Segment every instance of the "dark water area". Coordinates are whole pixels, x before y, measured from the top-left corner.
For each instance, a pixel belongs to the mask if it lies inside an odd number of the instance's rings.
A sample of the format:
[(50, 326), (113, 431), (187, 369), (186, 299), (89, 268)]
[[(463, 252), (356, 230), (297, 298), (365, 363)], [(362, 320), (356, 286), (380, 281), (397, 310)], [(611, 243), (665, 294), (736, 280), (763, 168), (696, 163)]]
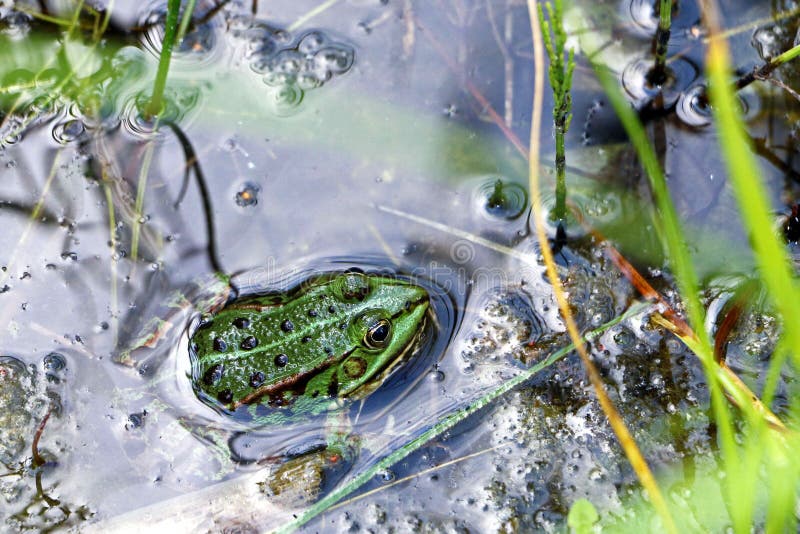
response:
[[(166, 3), (98, 2), (75, 18), (79, 27), (66, 35), (76, 5), (46, 1), (0, 3), (0, 300), (0, 530), (132, 531), (147, 526), (185, 531), (265, 532), (286, 525), (320, 495), (341, 487), (427, 431), (569, 343), (532, 229), (537, 217), (554, 233), (546, 214), (530, 213), (527, 160), (534, 68), (527, 4), (518, 0), (330, 0), (322, 2), (198, 1), (193, 21), (173, 57), (160, 118), (146, 115), (165, 31)], [(589, 59), (614, 72), (631, 105), (638, 111), (659, 158), (701, 279), (709, 332), (714, 332), (754, 267), (705, 96), (704, 62), (708, 35), (695, 2), (681, 1), (674, 14), (666, 83), (652, 87), (650, 44), (657, 20), (650, 1), (574, 1), (564, 12), (569, 46), (576, 50), (572, 124), (566, 138), (569, 219), (567, 244), (555, 259), (581, 330), (602, 327), (641, 299), (591, 230), (602, 233), (677, 309), (681, 304), (657, 231), (650, 189), (635, 152), (594, 75)], [(587, 497), (612, 529), (648, 524), (637, 507), (642, 493), (576, 355), (572, 353), (364, 483), (341, 507), (328, 509), (304, 528), (315, 531), (489, 532), (564, 531), (571, 504)], [(318, 275), (355, 269), (416, 282), (430, 295), (429, 318), (412, 351), (370, 395), (335, 406), (348, 428), (346, 462), (317, 468), (331, 435), (326, 414), (281, 425), (257, 426), (201, 402), (193, 389), (189, 342), (200, 321), (244, 296), (287, 292)], [(687, 521), (711, 529), (727, 527), (717, 479), (716, 445), (703, 369), (691, 351), (656, 322), (651, 309), (623, 320), (590, 342), (591, 353), (613, 400), (670, 498), (687, 505)], [(779, 86), (760, 80), (737, 93), (779, 228), (799, 197), (795, 145), (798, 102)], [(794, 3), (720, 2), (738, 75), (793, 46), (797, 15), (772, 20)], [(760, 296), (746, 308), (725, 345), (728, 365), (759, 392), (781, 327)], [(544, 203), (555, 204), (550, 89), (545, 91), (541, 157)], [(781, 375), (773, 410), (787, 411), (794, 375)], [(782, 83), (795, 87), (799, 71), (790, 63), (779, 70)], [(693, 490), (710, 494), (706, 506), (691, 504)]]

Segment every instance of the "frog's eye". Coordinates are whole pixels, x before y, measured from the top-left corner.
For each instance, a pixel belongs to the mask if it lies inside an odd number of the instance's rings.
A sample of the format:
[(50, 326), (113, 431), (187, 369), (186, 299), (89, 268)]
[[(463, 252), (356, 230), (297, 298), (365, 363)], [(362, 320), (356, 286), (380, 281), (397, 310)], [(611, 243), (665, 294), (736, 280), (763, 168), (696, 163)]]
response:
[(370, 291), (370, 278), (365, 274), (354, 272), (349, 272), (340, 276), (333, 281), (333, 290), (339, 299), (345, 302), (362, 301), (367, 297)]
[(385, 347), (391, 338), (392, 331), (391, 326), (391, 322), (387, 319), (380, 319), (368, 329), (364, 337), (363, 342), (366, 347), (370, 349), (377, 349)]

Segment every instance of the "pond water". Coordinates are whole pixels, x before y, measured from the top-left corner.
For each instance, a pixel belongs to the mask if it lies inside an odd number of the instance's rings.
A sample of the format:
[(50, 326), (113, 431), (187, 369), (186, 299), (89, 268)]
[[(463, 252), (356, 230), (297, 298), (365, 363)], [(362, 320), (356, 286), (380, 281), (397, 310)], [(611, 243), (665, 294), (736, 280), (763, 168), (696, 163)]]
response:
[[(71, 35), (63, 33), (75, 4), (0, 2), (0, 73), (1, 287), (0, 447), (0, 508), (6, 529), (134, 530), (148, 523), (187, 530), (265, 531), (288, 523), (317, 497), (347, 483), (448, 416), (464, 408), (568, 343), (538, 251), (528, 204), (526, 150), (531, 114), (533, 63), (527, 4), (519, 0), (340, 0), (291, 2), (199, 1), (189, 31), (173, 57), (160, 120), (144, 118), (163, 38), (166, 3), (98, 2), (83, 10)], [(585, 225), (572, 221), (557, 261), (580, 328), (594, 329), (619, 316), (641, 298), (587, 227), (603, 232), (670, 302), (680, 307), (654, 226), (648, 183), (586, 57), (609, 67), (645, 118), (703, 280), (711, 327), (753, 265), (703, 97), (705, 32), (695, 2), (679, 2), (670, 45), (672, 79), (659, 109), (646, 80), (655, 21), (649, 1), (574, 2), (565, 19), (576, 54), (572, 126), (567, 137), (569, 201)], [(649, 520), (633, 511), (640, 489), (575, 354), (570, 354), (368, 481), (343, 505), (312, 519), (307, 531), (561, 531), (572, 503), (585, 496), (614, 524)], [(354, 269), (413, 280), (430, 293), (430, 316), (412, 353), (371, 396), (341, 406), (355, 451), (343, 465), (321, 472), (301, 462), (327, 442), (324, 417), (264, 428), (234, 420), (197, 399), (192, 388), (188, 339), (201, 319), (236, 297), (288, 291), (316, 275)], [(631, 316), (589, 345), (614, 401), (670, 497), (685, 503), (688, 522), (719, 526), (723, 516), (688, 501), (697, 480), (714, 479), (714, 440), (702, 367), (687, 348), (644, 313)], [(788, 215), (797, 184), (792, 158), (795, 104), (781, 89), (760, 81), (740, 92), (745, 117), (777, 215)], [(795, 22), (772, 22), (772, 3), (722, 2), (737, 68), (744, 72), (792, 45)], [(728, 364), (758, 391), (779, 329), (773, 317), (754, 305), (728, 339)], [(547, 127), (541, 138), (545, 203), (552, 204), (554, 143)], [(300, 499), (270, 483), (280, 477), (299, 487)], [(786, 408), (786, 385), (782, 382), (775, 408)], [(102, 39), (97, 38), (107, 10), (111, 15)]]

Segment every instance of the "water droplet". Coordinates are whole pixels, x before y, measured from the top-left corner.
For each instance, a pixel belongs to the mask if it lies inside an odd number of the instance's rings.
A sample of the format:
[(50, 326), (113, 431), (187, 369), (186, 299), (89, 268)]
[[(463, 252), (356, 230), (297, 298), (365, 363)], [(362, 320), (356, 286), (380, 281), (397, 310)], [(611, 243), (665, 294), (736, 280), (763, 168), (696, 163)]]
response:
[(47, 373), (58, 373), (66, 368), (66, 358), (59, 353), (51, 352), (44, 357), (42, 362), (44, 371)]
[(258, 201), (258, 195), (260, 188), (258, 185), (251, 182), (245, 182), (236, 194), (235, 200), (237, 205), (241, 207), (251, 207), (257, 205)]
[(428, 379), (432, 382), (439, 383), (445, 381), (445, 375), (441, 370), (436, 369), (428, 372)]

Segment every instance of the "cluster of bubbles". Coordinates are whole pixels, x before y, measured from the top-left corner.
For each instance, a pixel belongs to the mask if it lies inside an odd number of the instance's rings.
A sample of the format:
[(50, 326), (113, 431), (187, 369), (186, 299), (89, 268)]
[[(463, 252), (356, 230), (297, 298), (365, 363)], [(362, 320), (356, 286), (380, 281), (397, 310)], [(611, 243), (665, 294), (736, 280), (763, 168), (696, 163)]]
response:
[(528, 363), (537, 359), (543, 349), (553, 346), (554, 338), (548, 332), (544, 319), (538, 314), (527, 295), (518, 289), (499, 288), (486, 294), (478, 306), (473, 328), (470, 335), (466, 337), (460, 355), (464, 365), (462, 370), (467, 373), (471, 373), (492, 363), (501, 365), (515, 362)]
[[(663, 73), (656, 72), (654, 57), (648, 56), (635, 58), (625, 66), (621, 75), (622, 86), (635, 107), (641, 109), (661, 98), (660, 106), (667, 109), (674, 107), (678, 118), (685, 124), (694, 128), (701, 128), (711, 124), (711, 112), (708, 100), (706, 83), (698, 80), (701, 69), (686, 57), (670, 56)], [(622, 4), (626, 6), (624, 16), (633, 22), (628, 29), (638, 38), (652, 39), (657, 29), (658, 16), (654, 9), (652, 0), (631, 0)], [(680, 46), (683, 41), (697, 39), (700, 35), (698, 28), (699, 14), (691, 2), (684, 2), (673, 8), (670, 47)], [(761, 28), (754, 33), (752, 43), (765, 61), (780, 53), (782, 37), (778, 28)], [(752, 117), (758, 109), (758, 103), (754, 93), (739, 91), (738, 95), (745, 120)]]
[(272, 89), (272, 97), (276, 112), (280, 114), (290, 114), (302, 101), (306, 92), (318, 88), (335, 77), (343, 74), (350, 70), (354, 62), (355, 52), (353, 48), (345, 44), (333, 41), (321, 31), (312, 31), (293, 41), (287, 32), (258, 23), (248, 25), (237, 19), (231, 22), (233, 35), (245, 41), (245, 55), (252, 71), (263, 76), (264, 83)]

